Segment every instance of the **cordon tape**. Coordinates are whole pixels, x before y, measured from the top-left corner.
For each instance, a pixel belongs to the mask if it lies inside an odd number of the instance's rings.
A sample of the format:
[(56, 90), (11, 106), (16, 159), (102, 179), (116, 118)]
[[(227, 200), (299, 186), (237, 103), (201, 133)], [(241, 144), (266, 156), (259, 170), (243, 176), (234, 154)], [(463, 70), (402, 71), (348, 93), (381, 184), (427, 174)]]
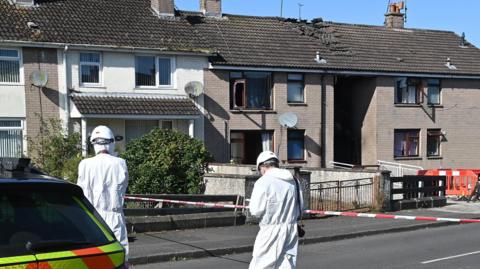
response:
[[(467, 223), (480, 223), (480, 219), (467, 219), (449, 218), (418, 216), (395, 215), (383, 214), (360, 213), (356, 212), (345, 212), (331, 211), (309, 210), (305, 210), (304, 213), (311, 214), (333, 216), (358, 217), (366, 218), (387, 219), (402, 220), (425, 221), (442, 221), (446, 222)], [(193, 205), (196, 206), (218, 208), (244, 209), (248, 209), (248, 206), (227, 204), (217, 203), (199, 202), (185, 201), (166, 199), (147, 198), (141, 197), (129, 196), (125, 196), (126, 200), (158, 202), (177, 204)]]

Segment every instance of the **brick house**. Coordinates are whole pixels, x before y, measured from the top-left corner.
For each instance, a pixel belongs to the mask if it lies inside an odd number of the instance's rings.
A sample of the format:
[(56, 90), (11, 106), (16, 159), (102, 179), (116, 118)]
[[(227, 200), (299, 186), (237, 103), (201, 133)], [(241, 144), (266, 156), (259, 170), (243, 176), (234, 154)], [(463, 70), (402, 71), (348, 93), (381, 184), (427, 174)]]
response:
[[(197, 18), (194, 26), (206, 35), (217, 55), (210, 58), (211, 66), (205, 73), (206, 98), (205, 143), (219, 162), (254, 163), (256, 155), (262, 150), (274, 149), (284, 164), (302, 163), (307, 166), (328, 167), (332, 161), (354, 164), (373, 165), (380, 160), (433, 168), (446, 167), (480, 167), (480, 142), (474, 115), (480, 113), (480, 50), (453, 32), (404, 28), (404, 17), (400, 10), (393, 8), (385, 15), (385, 26), (343, 24), (315, 19), (310, 22), (274, 17), (240, 16), (224, 14), (215, 18)], [(296, 113), (299, 122), (292, 129), (279, 125), (279, 116), (288, 112)], [(191, 13), (193, 17), (202, 15)]]
[[(83, 148), (86, 155), (88, 135), (96, 125), (103, 124), (110, 126), (116, 135), (124, 137), (117, 145), (121, 150), (128, 141), (141, 135), (156, 127), (176, 129), (199, 139), (203, 139), (203, 120), (202, 113), (203, 97), (189, 97), (184, 90), (187, 84), (192, 81), (203, 83), (203, 70), (208, 67), (208, 58), (211, 54), (204, 39), (198, 35), (187, 21), (176, 16), (173, 5), (165, 5), (166, 1), (158, 0), (80, 1), (66, 0), (50, 1), (32, 0), (26, 1), (0, 0), (0, 156), (17, 156), (29, 154), (26, 136), (34, 138), (40, 131), (40, 116), (44, 119), (59, 119), (67, 131), (81, 132)], [(47, 84), (40, 87), (33, 85), (32, 74), (48, 77)]]

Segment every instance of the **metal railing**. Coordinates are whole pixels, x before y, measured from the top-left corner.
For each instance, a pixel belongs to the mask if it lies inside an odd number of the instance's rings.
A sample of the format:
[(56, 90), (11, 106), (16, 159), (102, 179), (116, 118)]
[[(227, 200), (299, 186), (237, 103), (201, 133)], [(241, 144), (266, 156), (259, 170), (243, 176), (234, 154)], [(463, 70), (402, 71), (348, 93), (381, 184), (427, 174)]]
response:
[(372, 206), (374, 202), (374, 189), (373, 178), (362, 178), (360, 179), (342, 181), (333, 181), (314, 183), (310, 183), (309, 189), (310, 197), (310, 209), (315, 210), (329, 210), (333, 211), (352, 210), (366, 208), (368, 208)]
[(423, 167), (420, 166), (408, 165), (400, 163), (390, 162), (378, 160), (377, 162), (379, 166), (380, 170), (384, 170), (391, 171), (391, 177), (401, 177), (405, 175), (416, 175), (418, 170), (423, 170)]
[(355, 165), (346, 163), (331, 161), (329, 163), (332, 168), (345, 169), (349, 169), (347, 170), (353, 169)]

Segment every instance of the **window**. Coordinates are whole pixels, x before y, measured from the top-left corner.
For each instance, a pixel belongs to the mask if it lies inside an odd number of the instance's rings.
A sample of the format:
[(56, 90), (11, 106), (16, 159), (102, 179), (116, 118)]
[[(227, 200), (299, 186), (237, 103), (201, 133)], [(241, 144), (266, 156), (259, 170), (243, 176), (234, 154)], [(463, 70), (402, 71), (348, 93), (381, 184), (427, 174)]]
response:
[(440, 92), (441, 90), (440, 85), (440, 81), (437, 79), (430, 79), (427, 81), (428, 89), (428, 104), (431, 105), (439, 105), (440, 103)]
[(272, 109), (272, 90), (271, 73), (267, 72), (230, 72), (230, 105), (232, 109), (237, 109), (268, 110)]
[(21, 157), (23, 152), (23, 128), (21, 120), (0, 120), (0, 157)]
[(440, 149), (441, 139), (443, 135), (440, 129), (430, 129), (428, 130), (427, 131), (427, 156), (430, 157), (440, 156)]
[(394, 135), (394, 157), (417, 157), (419, 154), (419, 130), (395, 130)]
[(304, 155), (304, 130), (293, 130), (289, 129), (287, 134), (288, 146), (287, 150), (288, 160), (304, 160), (305, 156)]
[[(79, 199), (68, 192), (45, 190), (41, 188), (36, 189), (30, 188), (10, 188), (6, 187), (0, 191), (0, 240), (0, 258), (31, 254), (25, 246), (28, 241), (35, 243), (44, 240), (49, 240), (47, 242), (78, 242), (77, 248), (89, 248), (109, 243), (108, 239), (96, 223), (94, 219), (87, 214), (83, 209)], [(97, 220), (100, 216), (95, 213)], [(64, 245), (63, 250), (69, 247)]]
[(304, 103), (304, 78), (303, 74), (288, 74), (287, 83), (287, 102), (290, 103)]
[(172, 58), (159, 57), (153, 56), (136, 56), (135, 61), (135, 68), (136, 86), (143, 87), (162, 87), (173, 86), (172, 79), (173, 75), (172, 70), (174, 69), (173, 64), (174, 62)]
[(268, 150), (273, 151), (273, 131), (231, 131), (230, 136), (230, 160), (235, 163), (242, 164), (256, 164), (256, 159), (261, 152)]
[(396, 80), (395, 91), (395, 104), (417, 104), (422, 102), (421, 98), (422, 98), (420, 87), (421, 85), (420, 81), (416, 79), (406, 78), (400, 78)]
[(10, 49), (0, 49), (0, 83), (20, 83), (20, 54), (18, 50)]
[(80, 53), (80, 82), (82, 85), (93, 84), (100, 84), (101, 61), (101, 57), (100, 53)]

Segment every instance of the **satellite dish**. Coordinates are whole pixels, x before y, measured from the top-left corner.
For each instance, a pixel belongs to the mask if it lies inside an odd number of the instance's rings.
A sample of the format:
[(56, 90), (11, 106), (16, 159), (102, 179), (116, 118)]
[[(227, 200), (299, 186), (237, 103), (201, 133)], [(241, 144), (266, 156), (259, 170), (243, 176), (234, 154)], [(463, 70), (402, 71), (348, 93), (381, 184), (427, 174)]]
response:
[(288, 113), (283, 113), (283, 114), (279, 116), (278, 120), (281, 126), (289, 128), (292, 128), (296, 126), (298, 122), (298, 118), (296, 114), (292, 112), (286, 112)]
[(48, 81), (48, 74), (45, 72), (40, 70), (36, 70), (34, 71), (33, 71), (30, 78), (31, 78), (32, 84), (38, 87), (45, 87)]
[(202, 83), (198, 81), (191, 81), (186, 84), (184, 89), (187, 94), (192, 97), (196, 97), (200, 96), (203, 92), (204, 91), (204, 87)]

